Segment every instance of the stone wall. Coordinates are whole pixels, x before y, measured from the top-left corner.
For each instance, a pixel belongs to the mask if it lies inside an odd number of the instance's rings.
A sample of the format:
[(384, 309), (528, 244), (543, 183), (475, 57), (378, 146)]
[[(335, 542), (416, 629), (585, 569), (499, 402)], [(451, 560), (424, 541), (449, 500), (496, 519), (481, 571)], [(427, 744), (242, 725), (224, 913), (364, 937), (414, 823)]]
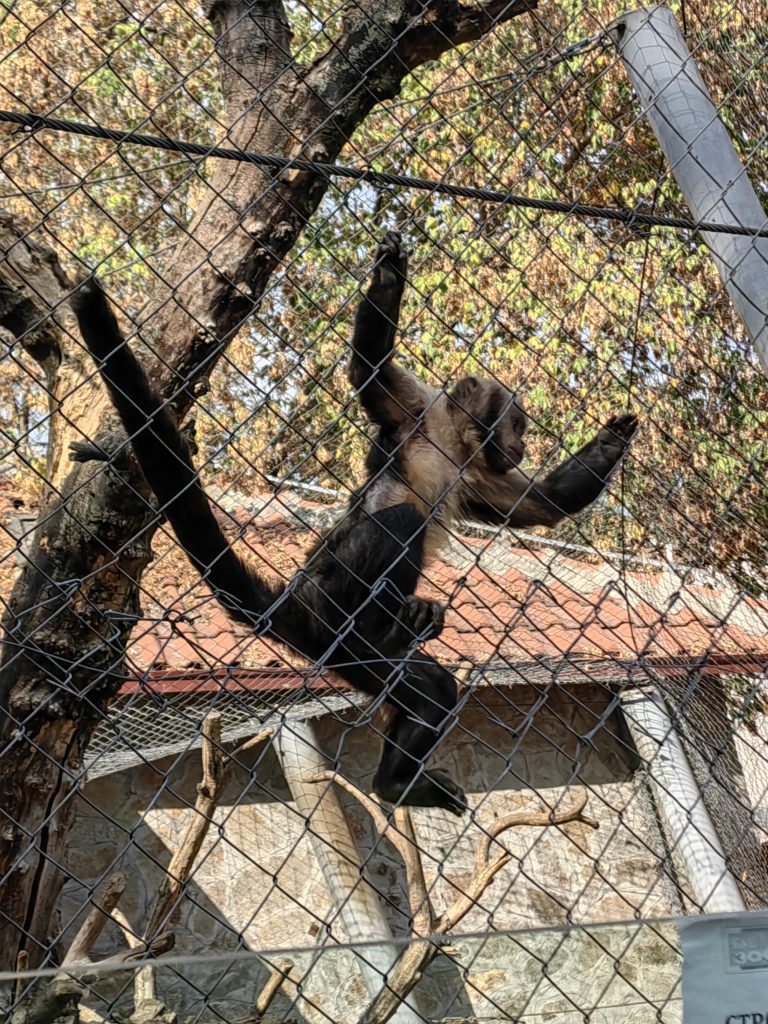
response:
[[(515, 855), (460, 927), (463, 934), (579, 923), (661, 917), (680, 911), (673, 887), (663, 873), (660, 840), (644, 788), (635, 786), (621, 725), (610, 711), (605, 692), (595, 687), (551, 688), (547, 699), (524, 685), (481, 690), (466, 707), (435, 761), (466, 783), (473, 814), (460, 820), (442, 811), (421, 809), (412, 813), (435, 909), (439, 912), (472, 870), (474, 850), (484, 823), (540, 798), (553, 807), (569, 788), (588, 788), (587, 814), (600, 825), (595, 831), (582, 822), (544, 828), (524, 827), (505, 834), (505, 844)], [(197, 864), (176, 934), (175, 954), (207, 955), (240, 949), (258, 950), (312, 946), (329, 938), (345, 940), (313, 854), (304, 822), (294, 809), (273, 748), (267, 745), (256, 755), (251, 772), (239, 770), (229, 780)], [(187, 823), (200, 775), (199, 750), (182, 757), (96, 779), (85, 787), (71, 836), (69, 868), (73, 876), (62, 898), (63, 921), (73, 928), (93, 886), (118, 866), (128, 874), (129, 886), (121, 906), (136, 930), (140, 931), (168, 860)], [(375, 838), (369, 819), (352, 797), (342, 794), (351, 826), (366, 865), (368, 880), (381, 895), (394, 935), (407, 935), (408, 908), (399, 860), (390, 845)], [(330, 714), (316, 723), (325, 752), (350, 777), (368, 786), (378, 753), (378, 741), (368, 726), (355, 728)], [(96, 950), (104, 956), (125, 947), (117, 929), (109, 925)], [(350, 1005), (363, 998), (355, 971), (346, 978), (352, 989)], [(195, 1001), (180, 983), (173, 986), (176, 998)], [(447, 970), (442, 958), (430, 971)]]
[[(604, 925), (572, 930), (543, 930), (479, 936), (461, 936), (431, 964), (417, 990), (416, 1009), (425, 1021), (455, 1024), (466, 1022), (489, 1024), (585, 1024), (682, 1024), (682, 1009), (679, 984), (681, 960), (677, 930), (673, 922), (639, 922), (633, 925)], [(292, 952), (292, 977), (300, 982), (301, 990), (291, 981), (278, 993), (264, 1024), (356, 1024), (367, 1001), (355, 957), (374, 959), (369, 945), (354, 949), (335, 947)], [(267, 975), (266, 966), (247, 953), (226, 957), (159, 964), (157, 984), (164, 997), (196, 1020), (244, 1021), (252, 1017), (255, 998)], [(131, 987), (131, 973), (126, 970), (95, 978), (88, 1003), (101, 1014), (108, 1004), (122, 1006)]]

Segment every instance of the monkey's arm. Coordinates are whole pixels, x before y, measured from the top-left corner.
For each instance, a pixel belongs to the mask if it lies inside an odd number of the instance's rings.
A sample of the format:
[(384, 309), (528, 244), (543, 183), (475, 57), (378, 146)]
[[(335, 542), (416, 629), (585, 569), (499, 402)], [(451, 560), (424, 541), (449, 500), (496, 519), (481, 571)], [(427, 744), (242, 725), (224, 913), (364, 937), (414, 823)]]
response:
[(517, 469), (503, 476), (489, 477), (467, 483), (465, 506), (469, 515), (484, 522), (520, 528), (538, 525), (555, 526), (565, 515), (574, 515), (597, 499), (604, 489), (613, 470), (624, 454), (637, 428), (637, 416), (627, 413), (610, 419), (586, 445), (539, 481)]
[(422, 412), (432, 396), (431, 390), (394, 361), (394, 341), (407, 272), (407, 255), (402, 251), (400, 235), (389, 231), (377, 248), (374, 272), (369, 288), (357, 311), (352, 342), (352, 356), (349, 368), (349, 379), (358, 392), (362, 405), (372, 420), (383, 427), (394, 429), (406, 420), (412, 420)]
[(84, 340), (98, 367), (148, 484), (154, 492), (178, 539), (191, 560), (228, 610), (238, 619), (253, 624), (254, 616), (270, 607), (278, 595), (234, 554), (215, 517), (192, 463), (187, 442), (181, 434), (171, 413), (152, 388), (143, 369), (123, 338), (113, 312), (99, 284), (92, 278), (80, 286), (71, 301)]

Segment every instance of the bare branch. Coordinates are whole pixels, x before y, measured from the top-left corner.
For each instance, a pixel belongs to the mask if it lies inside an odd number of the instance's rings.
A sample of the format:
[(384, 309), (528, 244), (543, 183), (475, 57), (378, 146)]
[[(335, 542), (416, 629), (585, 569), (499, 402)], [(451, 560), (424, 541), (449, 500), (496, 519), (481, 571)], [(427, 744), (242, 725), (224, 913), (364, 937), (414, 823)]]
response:
[[(492, 862), (488, 862), (491, 843), (503, 832), (511, 827), (530, 826), (544, 826), (578, 820), (593, 826), (593, 822), (583, 816), (587, 798), (584, 792), (574, 803), (562, 808), (523, 808), (493, 822), (486, 830), (478, 846), (475, 861), (475, 872), (468, 886), (433, 926), (433, 936), (440, 936), (452, 931), (472, 907), (476, 905), (497, 874), (512, 859), (512, 854), (504, 849)], [(438, 938), (416, 939), (404, 951), (390, 975), (386, 985), (372, 1002), (361, 1019), (359, 1024), (385, 1024), (420, 980), (427, 967), (443, 947)], [(400, 827), (407, 833), (402, 810), (397, 811)], [(416, 893), (425, 883), (414, 875)], [(418, 854), (412, 830), (407, 845), (413, 844)]]
[(491, 843), (501, 834), (511, 828), (526, 826), (544, 827), (579, 820), (595, 828), (598, 824), (582, 816), (587, 800), (587, 794), (583, 791), (572, 804), (552, 809), (546, 807), (537, 809), (522, 808), (493, 822), (485, 831), (476, 850), (474, 873), (469, 883), (452, 904), (440, 917), (435, 928), (436, 934), (445, 934), (453, 930), (468, 912), (479, 903), (485, 891), (498, 873), (512, 859), (512, 854), (502, 847), (502, 852), (489, 864)]
[[(153, 964), (136, 971), (134, 982), (134, 1006), (137, 1008), (147, 1003), (151, 1000), (156, 1000), (157, 995), (156, 986), (156, 972)], [(118, 925), (129, 947), (130, 952), (143, 953), (146, 948), (144, 941), (137, 933), (121, 910), (117, 907), (112, 913), (112, 918)]]
[(383, 1024), (391, 1018), (404, 1000), (422, 978), (425, 969), (437, 954), (439, 947), (431, 940), (415, 940), (406, 947), (393, 970), (389, 974), (386, 984), (380, 991), (361, 1017), (358, 1024)]
[(171, 860), (144, 933), (146, 938), (152, 940), (157, 931), (175, 918), (179, 910), (178, 901), (184, 885), (188, 879), (211, 823), (218, 801), (224, 770), (224, 756), (221, 746), (221, 716), (217, 713), (211, 713), (205, 719), (202, 726), (203, 743), (202, 748), (203, 777), (197, 788), (198, 794), (192, 816), (179, 846)]
[(99, 962), (100, 966), (127, 963), (147, 957), (157, 957), (170, 951), (175, 943), (175, 935), (171, 932), (163, 932), (148, 942), (142, 941), (140, 946), (109, 957)]
[(274, 998), (285, 981), (289, 979), (291, 972), (295, 966), (292, 960), (284, 960), (275, 965), (270, 965), (270, 974), (257, 998), (255, 1006), (256, 1019), (260, 1019), (266, 1013)]
[(98, 897), (94, 899), (92, 907), (70, 946), (63, 960), (63, 967), (76, 963), (87, 960), (90, 951), (125, 891), (126, 885), (125, 875), (120, 871), (110, 876)]
[(227, 755), (226, 761), (228, 767), (242, 755), (247, 752), (255, 748), (273, 736), (275, 730), (271, 727), (267, 727), (262, 730), (239, 745), (231, 754)]
[[(431, 8), (412, 26), (401, 42), (399, 53), (404, 65), (410, 70), (428, 61), (435, 59), (448, 50), (458, 45), (476, 40), (513, 18), (537, 8), (537, 0), (488, 0), (488, 2), (468, 5), (459, 3), (458, 9), (442, 16)], [(450, 9), (451, 5), (438, 4), (434, 5), (439, 12), (442, 7)]]
[(132, 926), (125, 915), (118, 907), (111, 911), (111, 916), (122, 932), (129, 949), (135, 950), (144, 948), (144, 942)]
[(353, 796), (370, 815), (377, 830), (381, 836), (386, 838), (394, 845), (404, 862), (407, 856), (405, 848), (406, 844), (402, 835), (392, 828), (392, 824), (379, 804), (339, 773), (329, 770), (318, 774), (307, 780), (312, 783), (329, 782), (334, 782)]
[(407, 807), (397, 807), (394, 812), (394, 824), (405, 840), (398, 848), (403, 858), (406, 875), (406, 884), (412, 918), (412, 932), (416, 937), (426, 936), (432, 933), (435, 923), (433, 910), (424, 874), (420, 850), (417, 843), (410, 812)]
[[(22, 949), (17, 953), (15, 969), (17, 973), (20, 974), (27, 971), (29, 966), (29, 957), (26, 949)], [(25, 987), (28, 983), (29, 979), (19, 977), (16, 981), (14, 995), (14, 999), (17, 1003), (20, 1000)]]

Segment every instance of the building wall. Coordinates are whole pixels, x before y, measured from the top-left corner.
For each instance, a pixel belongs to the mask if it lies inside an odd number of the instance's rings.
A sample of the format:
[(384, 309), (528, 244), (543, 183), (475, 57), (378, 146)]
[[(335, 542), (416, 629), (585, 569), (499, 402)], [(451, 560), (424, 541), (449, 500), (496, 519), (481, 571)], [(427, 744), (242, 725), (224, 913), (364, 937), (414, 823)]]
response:
[[(440, 810), (415, 809), (413, 818), (435, 911), (440, 912), (471, 875), (475, 847), (484, 824), (525, 804), (555, 806), (568, 789), (588, 787), (587, 813), (599, 826), (596, 830), (581, 822), (543, 828), (524, 827), (505, 833), (504, 844), (515, 854), (459, 928), (462, 934), (674, 915), (679, 909), (672, 885), (663, 873), (660, 840), (645, 791), (633, 783), (629, 753), (603, 691), (585, 685), (569, 692), (552, 686), (546, 699), (529, 687), (484, 688), (466, 707), (435, 761), (465, 782), (473, 814), (460, 819)], [(180, 921), (174, 926), (177, 954), (208, 954), (238, 949), (257, 950), (311, 946), (328, 938), (345, 939), (317, 865), (303, 820), (294, 809), (274, 751), (268, 744), (255, 756), (251, 772), (238, 770), (229, 780), (195, 868)], [(68, 866), (73, 876), (62, 898), (63, 921), (73, 927), (92, 887), (118, 866), (130, 880), (121, 906), (137, 932), (147, 917), (163, 871), (188, 822), (200, 775), (199, 750), (184, 756), (97, 779), (85, 787), (71, 836)], [(408, 907), (399, 861), (392, 846), (374, 836), (369, 818), (346, 792), (342, 797), (371, 882), (381, 897), (395, 935), (407, 935)], [(380, 746), (372, 730), (329, 715), (317, 721), (317, 732), (327, 756), (364, 787), (368, 787)], [(103, 956), (125, 947), (116, 928), (108, 924), (96, 950)]]
[[(681, 960), (677, 930), (673, 922), (639, 922), (633, 925), (604, 925), (567, 931), (559, 929), (459, 937), (428, 969), (416, 992), (416, 1009), (425, 1021), (453, 1024), (481, 1021), (485, 1024), (543, 1024), (585, 1024), (682, 1024), (682, 1010), (679, 985)], [(264, 1024), (356, 1024), (367, 1001), (355, 957), (372, 959), (372, 947), (327, 947), (291, 953), (291, 979), (277, 995)], [(265, 965), (252, 956), (238, 954), (216, 960), (197, 960), (193, 963), (159, 961), (156, 985), (167, 1001), (189, 1014), (187, 1020), (252, 1021), (255, 998), (267, 976)], [(130, 989), (128, 973), (124, 970), (93, 982), (88, 1004), (103, 1016), (108, 1003), (121, 1005), (119, 993)]]

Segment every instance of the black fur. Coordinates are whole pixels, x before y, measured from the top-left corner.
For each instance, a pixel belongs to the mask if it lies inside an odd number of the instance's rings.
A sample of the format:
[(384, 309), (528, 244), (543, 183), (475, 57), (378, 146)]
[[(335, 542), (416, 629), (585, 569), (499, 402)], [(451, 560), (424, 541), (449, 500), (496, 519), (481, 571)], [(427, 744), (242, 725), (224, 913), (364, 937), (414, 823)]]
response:
[(394, 340), (408, 264), (397, 234), (388, 233), (378, 248), (373, 280), (356, 316), (349, 376), (363, 406), (380, 431), (368, 454), (368, 477), (342, 520), (316, 546), (303, 568), (285, 588), (273, 588), (233, 552), (219, 527), (192, 464), (187, 442), (123, 339), (102, 290), (92, 278), (72, 298), (82, 335), (96, 361), (150, 487), (194, 565), (232, 616), (342, 675), (351, 685), (375, 697), (384, 694), (392, 714), (373, 788), (384, 799), (405, 804), (439, 806), (461, 815), (466, 806), (461, 788), (444, 773), (424, 767), (446, 728), (457, 702), (453, 675), (418, 647), (442, 628), (443, 608), (413, 596), (439, 520), (449, 527), (459, 513), (518, 526), (553, 522), (595, 500), (635, 430), (633, 416), (612, 419), (591, 443), (539, 483), (515, 470), (523, 451), (524, 413), (509, 391), (494, 383), (466, 377), (449, 396), (431, 390), (394, 362)]

